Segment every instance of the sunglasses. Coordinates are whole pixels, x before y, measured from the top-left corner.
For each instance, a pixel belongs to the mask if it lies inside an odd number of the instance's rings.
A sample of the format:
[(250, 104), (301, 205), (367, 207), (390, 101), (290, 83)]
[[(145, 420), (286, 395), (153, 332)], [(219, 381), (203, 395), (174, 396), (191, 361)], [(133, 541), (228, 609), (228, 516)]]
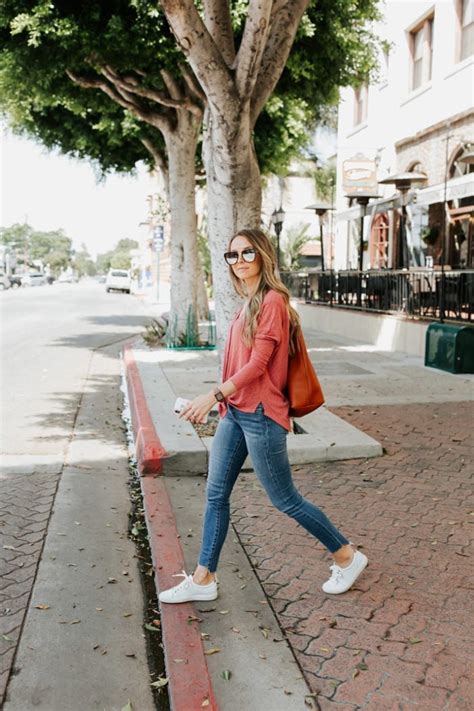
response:
[(239, 256), (241, 255), (244, 261), (248, 263), (255, 261), (257, 254), (255, 248), (246, 248), (240, 252), (236, 251), (231, 251), (224, 253), (224, 258), (228, 265), (235, 265), (239, 260)]

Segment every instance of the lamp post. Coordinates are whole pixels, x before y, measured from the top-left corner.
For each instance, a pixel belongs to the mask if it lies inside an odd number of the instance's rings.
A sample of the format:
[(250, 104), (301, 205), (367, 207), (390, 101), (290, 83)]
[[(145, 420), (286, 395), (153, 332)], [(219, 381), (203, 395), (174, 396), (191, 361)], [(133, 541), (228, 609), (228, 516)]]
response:
[(326, 203), (315, 203), (304, 208), (312, 211), (313, 209), (319, 220), (320, 233), (321, 251), (321, 271), (325, 272), (324, 246), (323, 239), (323, 218), (325, 214), (329, 211), (334, 210), (332, 206)]
[(426, 174), (412, 171), (391, 175), (377, 182), (382, 185), (393, 184), (398, 192), (400, 193), (402, 210), (399, 228), (399, 237), (397, 245), (396, 264), (396, 268), (401, 269), (408, 267), (408, 248), (406, 236), (406, 215), (407, 193), (414, 183), (425, 182), (427, 178)]
[(281, 205), (280, 208), (274, 210), (271, 216), (271, 223), (274, 228), (277, 240), (277, 261), (278, 271), (280, 271), (280, 237), (283, 225), (285, 213)]

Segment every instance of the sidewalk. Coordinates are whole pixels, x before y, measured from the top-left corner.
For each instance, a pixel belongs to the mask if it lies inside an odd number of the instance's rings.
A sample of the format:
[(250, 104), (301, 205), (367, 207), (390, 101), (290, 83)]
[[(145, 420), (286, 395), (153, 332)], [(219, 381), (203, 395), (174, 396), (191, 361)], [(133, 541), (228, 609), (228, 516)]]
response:
[[(241, 473), (232, 498), (232, 525), (220, 563), (220, 596), (216, 603), (187, 607), (185, 615), (174, 606), (161, 606), (170, 695), (189, 667), (177, 663), (173, 652), (183, 627), (197, 627), (203, 642), (190, 653), (206, 671), (207, 685), (188, 697), (188, 705), (171, 704), (178, 711), (206, 707), (234, 711), (270, 708), (283, 711), (310, 707), (322, 709), (406, 709), (414, 707), (433, 711), (471, 709), (474, 690), (472, 683), (473, 636), (468, 624), (472, 611), (472, 578), (467, 559), (472, 550), (472, 502), (473, 452), (469, 434), (472, 429), (474, 376), (455, 376), (424, 368), (420, 359), (395, 353), (377, 352), (374, 347), (307, 331), (306, 338), (332, 412), (384, 445), (385, 455), (370, 459), (354, 459), (293, 466), (295, 482), (303, 494), (320, 505), (369, 557), (371, 563), (355, 589), (337, 599), (323, 594), (320, 587), (328, 572), (329, 556), (306, 532), (271, 506), (252, 472)], [(143, 476), (144, 488), (156, 487), (144, 505), (153, 508), (155, 517), (148, 520), (159, 588), (174, 584), (184, 561), (188, 572), (192, 570), (198, 550), (206, 480), (182, 470), (182, 476)], [(170, 411), (160, 412), (160, 388), (143, 382), (151, 429), (159, 452), (159, 425)], [(193, 388), (179, 394), (191, 397), (211, 387), (209, 370), (190, 354)], [(160, 496), (169, 503), (173, 527), (173, 555), (167, 555), (167, 540), (160, 518)], [(172, 351), (168, 351), (163, 371), (170, 386), (179, 389), (182, 382)]]

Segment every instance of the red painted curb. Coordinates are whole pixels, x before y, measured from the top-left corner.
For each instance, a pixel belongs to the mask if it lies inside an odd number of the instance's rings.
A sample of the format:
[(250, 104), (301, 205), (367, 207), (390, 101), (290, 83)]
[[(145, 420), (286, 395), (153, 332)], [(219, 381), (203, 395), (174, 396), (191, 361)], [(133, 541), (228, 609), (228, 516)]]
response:
[[(171, 706), (174, 711), (202, 711), (206, 709), (214, 711), (218, 709), (205, 656), (198, 621), (188, 622), (189, 618), (197, 616), (193, 603), (160, 605), (164, 648)], [(179, 578), (173, 578), (172, 574), (184, 570), (184, 558), (173, 511), (163, 478), (159, 477), (143, 477), (141, 480), (147, 525), (155, 572), (155, 584), (158, 591), (179, 584)], [(186, 661), (176, 663), (176, 659)]]
[(168, 455), (163, 447), (157, 434), (146, 402), (146, 398), (136, 362), (133, 355), (133, 347), (131, 343), (127, 343), (123, 349), (125, 372), (135, 444), (137, 464), (140, 475), (155, 474), (162, 472), (162, 459)]
[[(189, 616), (196, 616), (196, 611), (192, 603), (161, 605), (162, 632), (171, 711), (218, 711), (217, 705), (205, 656), (198, 621), (188, 622)], [(155, 573), (155, 585), (157, 592), (177, 584), (180, 580), (171, 576), (184, 568), (184, 557), (174, 514), (164, 480), (161, 476), (142, 476), (140, 480), (149, 539)], [(126, 344), (124, 348), (125, 371), (130, 404), (132, 424), (136, 445), (137, 459), (142, 469), (141, 474), (157, 473), (162, 470), (161, 461), (166, 455), (155, 429), (147, 404), (137, 365), (134, 358), (132, 344)], [(186, 662), (175, 662), (176, 658)]]

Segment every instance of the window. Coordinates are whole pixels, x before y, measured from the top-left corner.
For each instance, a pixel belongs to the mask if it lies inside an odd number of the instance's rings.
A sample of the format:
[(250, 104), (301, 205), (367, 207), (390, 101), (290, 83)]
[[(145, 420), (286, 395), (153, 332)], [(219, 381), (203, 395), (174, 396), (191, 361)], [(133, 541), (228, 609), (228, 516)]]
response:
[(354, 126), (361, 124), (367, 120), (368, 106), (368, 85), (365, 83), (359, 87), (354, 90)]
[(423, 23), (410, 32), (411, 56), (412, 60), (411, 83), (411, 90), (415, 90), (431, 80), (432, 66), (433, 42), (433, 26), (434, 18), (431, 16), (423, 21)]
[(461, 28), (460, 61), (461, 61), (474, 54), (474, 0), (461, 0), (460, 5), (460, 22)]

